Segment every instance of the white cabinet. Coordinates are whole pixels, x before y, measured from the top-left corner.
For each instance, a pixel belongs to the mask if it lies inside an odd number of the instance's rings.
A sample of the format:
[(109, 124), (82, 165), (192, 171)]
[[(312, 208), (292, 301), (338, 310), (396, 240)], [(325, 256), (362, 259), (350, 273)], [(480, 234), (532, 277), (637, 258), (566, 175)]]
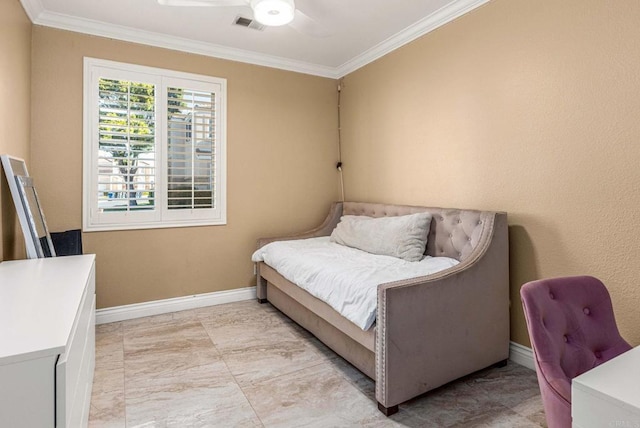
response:
[(0, 427), (87, 427), (88, 417), (95, 362), (95, 255), (90, 255), (62, 257), (4, 262), (0, 263)]
[(573, 379), (572, 384), (572, 408), (573, 428), (598, 428), (607, 427), (636, 428), (640, 427), (640, 347), (636, 347)]

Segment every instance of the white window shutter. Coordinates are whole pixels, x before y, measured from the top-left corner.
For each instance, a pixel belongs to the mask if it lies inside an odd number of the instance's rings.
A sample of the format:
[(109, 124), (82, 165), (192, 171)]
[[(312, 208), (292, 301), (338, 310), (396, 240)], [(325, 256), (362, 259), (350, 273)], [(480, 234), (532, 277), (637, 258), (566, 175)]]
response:
[(226, 224), (226, 129), (226, 80), (215, 78), (95, 59), (85, 58), (85, 104), (84, 197), (83, 226), (85, 231)]

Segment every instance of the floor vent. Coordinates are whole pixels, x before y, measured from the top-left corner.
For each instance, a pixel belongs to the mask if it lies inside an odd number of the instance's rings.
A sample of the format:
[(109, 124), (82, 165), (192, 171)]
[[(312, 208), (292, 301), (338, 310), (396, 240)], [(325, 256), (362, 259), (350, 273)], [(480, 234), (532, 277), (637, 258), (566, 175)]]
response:
[(241, 26), (260, 31), (264, 30), (265, 26), (261, 24), (255, 20), (241, 16), (237, 16), (235, 20), (234, 21), (234, 25), (236, 25)]

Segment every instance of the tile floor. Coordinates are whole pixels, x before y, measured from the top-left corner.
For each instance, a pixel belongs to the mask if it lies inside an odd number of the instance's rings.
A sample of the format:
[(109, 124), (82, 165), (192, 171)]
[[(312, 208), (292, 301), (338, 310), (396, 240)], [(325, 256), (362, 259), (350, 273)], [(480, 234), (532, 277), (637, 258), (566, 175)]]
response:
[(90, 427), (349, 427), (546, 427), (535, 372), (513, 363), (499, 369), (487, 369), (459, 380), (401, 405), (398, 413), (387, 419), (377, 410), (373, 382), (343, 360), (269, 304), (261, 305), (253, 300), (96, 326), (96, 368), (90, 414)]

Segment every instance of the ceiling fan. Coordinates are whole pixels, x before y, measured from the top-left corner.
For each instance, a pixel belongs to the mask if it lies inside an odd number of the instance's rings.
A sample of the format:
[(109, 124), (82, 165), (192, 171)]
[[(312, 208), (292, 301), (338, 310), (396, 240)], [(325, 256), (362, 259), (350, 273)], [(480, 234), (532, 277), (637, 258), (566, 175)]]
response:
[(301, 11), (297, 8), (293, 0), (157, 0), (159, 4), (167, 6), (200, 7), (228, 7), (247, 6), (251, 8), (255, 19), (260, 23), (266, 26), (277, 26), (288, 25), (300, 32), (315, 37), (327, 37), (332, 34), (329, 30)]

